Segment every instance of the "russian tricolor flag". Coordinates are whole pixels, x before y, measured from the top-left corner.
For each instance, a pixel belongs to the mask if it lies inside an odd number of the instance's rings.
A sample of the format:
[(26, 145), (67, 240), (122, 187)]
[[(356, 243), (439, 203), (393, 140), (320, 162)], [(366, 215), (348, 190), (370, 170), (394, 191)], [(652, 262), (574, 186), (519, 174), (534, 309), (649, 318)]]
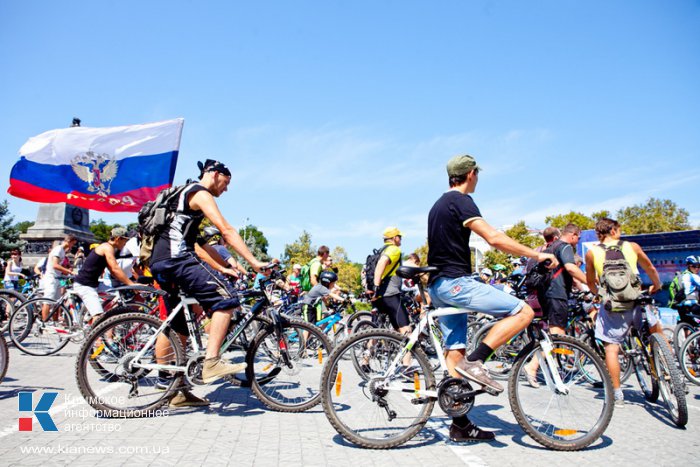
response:
[(172, 185), (175, 172), (184, 118), (139, 125), (103, 128), (74, 127), (49, 131), (29, 139), (19, 151), (20, 159), (12, 168), (8, 193), (19, 198), (45, 203), (63, 202), (88, 209), (111, 212), (138, 211), (144, 203), (154, 199), (160, 191)]

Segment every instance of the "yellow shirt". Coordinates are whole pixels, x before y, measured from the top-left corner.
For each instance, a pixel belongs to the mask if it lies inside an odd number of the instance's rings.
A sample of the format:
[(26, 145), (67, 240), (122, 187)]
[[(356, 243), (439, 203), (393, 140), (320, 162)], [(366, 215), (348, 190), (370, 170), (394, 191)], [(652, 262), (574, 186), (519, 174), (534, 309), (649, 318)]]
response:
[(393, 244), (387, 243), (384, 245), (390, 245), (382, 252), (382, 256), (386, 255), (390, 260), (389, 264), (385, 268), (382, 274), (382, 279), (395, 275), (397, 267), (393, 267), (401, 260), (401, 249)]
[[(637, 255), (629, 242), (623, 241), (621, 248), (622, 252), (630, 267), (633, 272), (638, 275), (639, 273), (637, 265)], [(605, 258), (605, 250), (596, 245), (591, 248), (594, 259), (594, 266), (598, 277), (601, 277), (603, 273), (603, 265)], [(603, 243), (607, 246), (616, 245), (619, 240), (610, 240)]]

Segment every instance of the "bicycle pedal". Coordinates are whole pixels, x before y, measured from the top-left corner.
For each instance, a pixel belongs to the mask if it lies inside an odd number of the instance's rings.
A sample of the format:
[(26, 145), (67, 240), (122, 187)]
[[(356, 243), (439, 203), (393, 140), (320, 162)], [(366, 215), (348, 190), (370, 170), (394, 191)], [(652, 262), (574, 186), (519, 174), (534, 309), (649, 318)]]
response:
[(430, 401), (430, 398), (426, 397), (418, 397), (420, 398), (411, 399), (411, 403), (414, 405), (419, 405), (427, 403)]
[(501, 393), (500, 392), (492, 388), (486, 386), (482, 386), (482, 388), (484, 391), (486, 393), (493, 396), (497, 396)]

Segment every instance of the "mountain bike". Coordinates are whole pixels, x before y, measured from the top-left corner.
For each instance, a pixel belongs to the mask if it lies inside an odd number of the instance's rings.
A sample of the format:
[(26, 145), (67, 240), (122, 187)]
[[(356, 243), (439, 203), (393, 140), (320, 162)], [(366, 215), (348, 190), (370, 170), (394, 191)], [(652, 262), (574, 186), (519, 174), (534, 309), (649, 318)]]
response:
[(655, 313), (654, 299), (644, 293), (637, 301), (640, 306), (644, 307), (645, 311), (641, 329), (633, 326), (630, 333), (630, 348), (627, 352), (632, 364), (645, 399), (649, 402), (656, 402), (660, 393), (672, 420), (679, 427), (686, 426), (688, 419), (688, 411), (685, 396), (685, 388), (682, 375), (677, 366), (670, 347), (664, 336), (656, 333), (650, 333), (647, 314)]
[(0, 289), (0, 334), (6, 332), (9, 326), (9, 321), (12, 314), (17, 307), (26, 301), (26, 298), (20, 293), (11, 289)]
[[(8, 327), (11, 340), (18, 349), (27, 354), (37, 356), (44, 356), (56, 353), (70, 342), (81, 343), (93, 325), (116, 314), (131, 311), (145, 312), (155, 314), (157, 310), (154, 304), (149, 305), (143, 302), (127, 301), (122, 294), (125, 293), (154, 294), (156, 289), (141, 285), (120, 287), (101, 294), (104, 312), (93, 319), (82, 304), (82, 300), (70, 288), (57, 300), (46, 298), (36, 298), (23, 303), (12, 313)], [(47, 310), (46, 319), (44, 319), (44, 310)]]
[[(201, 332), (191, 307), (197, 304), (197, 300), (180, 293), (179, 302), (164, 321), (139, 313), (129, 313), (107, 319), (93, 330), (81, 347), (76, 363), (76, 379), (81, 393), (87, 402), (102, 414), (113, 417), (138, 417), (151, 414), (166, 403), (179, 390), (188, 385), (203, 385), (202, 372), (205, 355)], [(246, 293), (259, 298), (242, 317), (232, 323), (220, 349), (220, 354), (224, 355), (247, 328), (255, 323), (260, 329), (247, 348), (245, 359), (247, 366), (245, 373), (252, 390), (261, 402), (271, 409), (288, 412), (301, 412), (320, 403), (318, 383), (322, 363), (330, 352), (331, 344), (320, 330), (309, 323), (285, 317), (271, 303), (274, 282), (280, 276), (273, 270), (268, 280), (261, 280), (261, 290)], [(183, 348), (179, 336), (170, 326), (174, 318), (183, 313), (190, 336), (187, 349)], [(156, 358), (156, 341), (159, 336), (165, 337), (169, 346)], [(109, 373), (95, 371), (90, 362), (101, 358), (101, 364)], [(305, 337), (292, 342), (287, 338), (291, 334)]]
[(674, 330), (673, 337), (673, 347), (676, 355), (679, 356), (685, 341), (689, 336), (700, 328), (700, 316), (693, 313), (688, 313), (689, 320), (694, 322), (694, 324), (682, 321), (678, 322)]
[(700, 329), (689, 336), (686, 339), (681, 350), (678, 354), (678, 359), (682, 370), (686, 377), (693, 383), (700, 386)]
[[(321, 382), (322, 403), (326, 417), (339, 434), (351, 442), (366, 448), (383, 449), (398, 446), (414, 437), (428, 421), (436, 402), (448, 416), (456, 417), (467, 414), (474, 405), (476, 396), (490, 391), (486, 388), (474, 389), (469, 381), (449, 376), (441, 341), (432, 330), (436, 328), (435, 319), (444, 316), (470, 312), (465, 309), (441, 308), (428, 311), (408, 337), (383, 329), (370, 329), (351, 336), (335, 349), (324, 366)], [(612, 383), (602, 360), (589, 346), (568, 336), (549, 336), (534, 325), (529, 325), (530, 342), (520, 352), (510, 373), (508, 392), (511, 408), (519, 425), (538, 443), (555, 450), (576, 450), (584, 448), (600, 438), (610, 422), (613, 410), (613, 394)], [(438, 383), (425, 353), (416, 344), (421, 333), (428, 329), (439, 357), (443, 379)], [(348, 353), (363, 352), (371, 340), (375, 349), (367, 366), (359, 370), (343, 356)], [(539, 388), (530, 387), (525, 374), (525, 365), (535, 357), (540, 363), (537, 377), (543, 381)], [(412, 278), (438, 270), (432, 267), (418, 268), (400, 267), (396, 273), (403, 278)], [(603, 387), (592, 386), (583, 375), (596, 372), (599, 376)], [(412, 369), (407, 370), (402, 363), (407, 353), (412, 357)]]

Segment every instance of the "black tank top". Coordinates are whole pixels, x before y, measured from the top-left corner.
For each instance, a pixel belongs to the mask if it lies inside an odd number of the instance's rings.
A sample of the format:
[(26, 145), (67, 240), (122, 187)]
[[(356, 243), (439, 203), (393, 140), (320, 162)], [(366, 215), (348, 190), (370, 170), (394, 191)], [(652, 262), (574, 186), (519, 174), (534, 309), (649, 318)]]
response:
[(97, 288), (99, 283), (99, 279), (108, 264), (105, 256), (98, 255), (93, 248), (88, 255), (83, 265), (75, 279), (75, 282), (90, 287)]

